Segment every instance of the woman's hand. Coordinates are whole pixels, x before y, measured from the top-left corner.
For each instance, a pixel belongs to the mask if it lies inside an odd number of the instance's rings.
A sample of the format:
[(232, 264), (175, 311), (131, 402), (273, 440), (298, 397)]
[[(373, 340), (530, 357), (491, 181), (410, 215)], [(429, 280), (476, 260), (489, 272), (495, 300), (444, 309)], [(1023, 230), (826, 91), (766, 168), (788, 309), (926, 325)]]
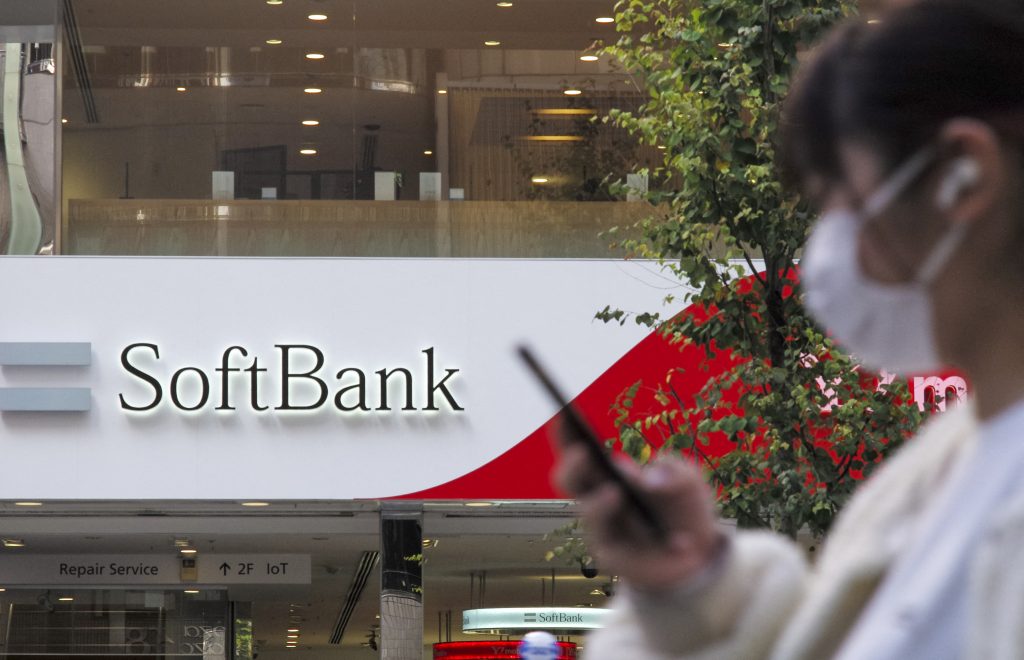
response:
[(694, 576), (710, 564), (721, 547), (722, 533), (718, 527), (711, 491), (696, 466), (679, 459), (661, 459), (643, 469), (629, 459), (617, 460), (618, 466), (649, 504), (668, 531), (667, 541), (658, 542), (615, 484), (607, 480), (595, 467), (586, 450), (578, 444), (563, 441), (555, 476), (556, 484), (579, 501), (595, 559), (602, 570), (622, 577), (635, 587), (645, 590), (669, 589)]

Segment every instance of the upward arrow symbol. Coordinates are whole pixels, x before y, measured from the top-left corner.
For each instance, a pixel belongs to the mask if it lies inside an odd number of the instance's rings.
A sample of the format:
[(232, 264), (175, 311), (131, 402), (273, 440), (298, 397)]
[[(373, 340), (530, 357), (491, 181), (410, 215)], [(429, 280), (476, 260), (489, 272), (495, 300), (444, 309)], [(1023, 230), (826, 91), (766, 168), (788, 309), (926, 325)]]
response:
[(226, 562), (224, 563), (222, 563), (222, 564), (219, 568), (222, 573), (225, 577), (228, 573), (230, 569), (230, 565)]

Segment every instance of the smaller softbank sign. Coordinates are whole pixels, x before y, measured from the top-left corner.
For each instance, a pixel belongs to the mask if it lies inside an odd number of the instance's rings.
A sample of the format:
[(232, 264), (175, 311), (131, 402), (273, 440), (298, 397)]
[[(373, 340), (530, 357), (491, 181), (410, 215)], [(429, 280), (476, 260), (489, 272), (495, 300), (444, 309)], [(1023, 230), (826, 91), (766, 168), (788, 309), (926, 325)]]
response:
[(581, 633), (585, 631), (600, 628), (609, 610), (598, 608), (489, 608), (463, 611), (463, 632), (470, 633), (501, 634), (516, 634), (533, 630), (545, 630), (563, 633)]
[(465, 410), (453, 391), (453, 381), (462, 369), (439, 365), (434, 346), (422, 349), (417, 364), (398, 365), (374, 370), (333, 361), (321, 348), (310, 344), (275, 344), (275, 357), (262, 356), (253, 349), (242, 345), (231, 345), (224, 349), (216, 366), (165, 366), (165, 360), (173, 360), (169, 351), (156, 343), (138, 342), (127, 346), (120, 352), (120, 364), (125, 374), (141, 388), (142, 392), (118, 394), (120, 409), (141, 414), (167, 405), (181, 412), (195, 412), (208, 409), (220, 411), (290, 411), (311, 412), (332, 408), (342, 413), (402, 411), (407, 412), (461, 412)]

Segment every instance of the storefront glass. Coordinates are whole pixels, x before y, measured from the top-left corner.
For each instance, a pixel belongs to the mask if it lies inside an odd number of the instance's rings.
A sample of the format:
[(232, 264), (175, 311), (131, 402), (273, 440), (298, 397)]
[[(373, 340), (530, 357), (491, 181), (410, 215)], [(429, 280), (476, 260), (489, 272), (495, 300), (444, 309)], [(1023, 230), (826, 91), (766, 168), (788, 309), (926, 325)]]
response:
[(351, 0), (331, 3), (249, 0), (162, 2), (155, 0), (71, 0), (63, 75), (63, 145), (64, 253), (78, 254), (528, 257), (606, 257), (611, 253), (600, 231), (632, 222), (646, 211), (612, 186), (639, 165), (653, 165), (660, 153), (599, 120), (612, 108), (635, 109), (641, 100), (634, 81), (604, 56), (596, 56), (596, 42), (615, 39), (614, 25), (595, 21), (612, 10), (607, 0), (497, 3), (474, 0)]

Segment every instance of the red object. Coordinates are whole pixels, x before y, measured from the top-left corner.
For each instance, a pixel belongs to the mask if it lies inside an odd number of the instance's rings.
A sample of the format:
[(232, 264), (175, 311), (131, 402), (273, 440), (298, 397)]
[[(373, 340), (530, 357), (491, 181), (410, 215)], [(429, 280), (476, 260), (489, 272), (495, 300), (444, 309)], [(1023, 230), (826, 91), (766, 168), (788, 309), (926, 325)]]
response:
[[(435, 660), (446, 660), (450, 659), (467, 660), (505, 660), (519, 658), (519, 641), (465, 641), (463, 642), (449, 642), (434, 644), (433, 648)], [(558, 642), (559, 654), (556, 660), (575, 660), (577, 656), (577, 644), (569, 642)]]

